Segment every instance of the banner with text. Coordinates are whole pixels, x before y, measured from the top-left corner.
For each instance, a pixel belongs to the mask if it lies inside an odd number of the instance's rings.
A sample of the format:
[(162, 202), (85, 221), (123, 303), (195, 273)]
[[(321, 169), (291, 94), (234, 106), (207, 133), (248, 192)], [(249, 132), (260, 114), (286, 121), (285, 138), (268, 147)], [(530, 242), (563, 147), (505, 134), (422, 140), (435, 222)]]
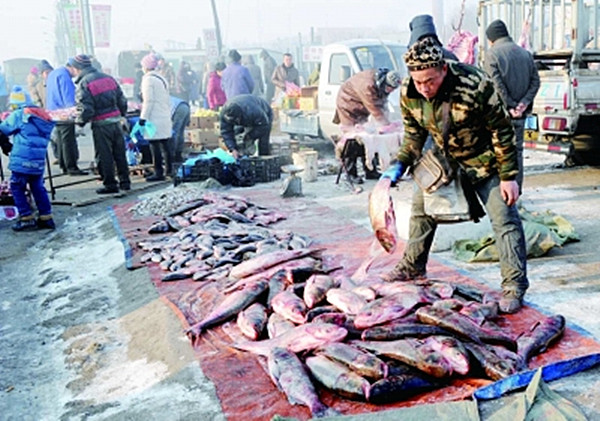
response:
[(94, 46), (97, 47), (110, 47), (111, 13), (111, 5), (91, 5), (91, 14), (92, 18)]

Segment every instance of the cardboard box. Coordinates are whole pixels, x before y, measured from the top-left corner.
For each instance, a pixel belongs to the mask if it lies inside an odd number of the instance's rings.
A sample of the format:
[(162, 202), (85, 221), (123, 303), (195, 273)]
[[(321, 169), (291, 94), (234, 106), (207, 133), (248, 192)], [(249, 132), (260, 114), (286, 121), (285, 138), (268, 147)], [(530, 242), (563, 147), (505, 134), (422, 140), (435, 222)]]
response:
[(200, 128), (200, 117), (196, 116), (191, 116), (190, 118), (190, 122), (188, 126), (189, 128), (193, 129)]
[(316, 97), (300, 97), (299, 100), (299, 109), (305, 111), (311, 111), (316, 110), (318, 106)]
[(210, 149), (215, 149), (220, 146), (219, 141), (219, 135), (212, 130), (200, 130), (200, 142), (205, 148)]
[(318, 93), (318, 86), (307, 86), (301, 88), (301, 97), (310, 98), (316, 97)]
[(198, 127), (202, 129), (209, 129), (214, 130), (214, 126), (217, 121), (218, 123), (218, 117), (216, 116), (206, 116), (202, 117), (199, 117), (199, 123)]
[(185, 137), (186, 141), (190, 142), (191, 143), (201, 143), (201, 134), (202, 130), (200, 129), (186, 129), (184, 132)]

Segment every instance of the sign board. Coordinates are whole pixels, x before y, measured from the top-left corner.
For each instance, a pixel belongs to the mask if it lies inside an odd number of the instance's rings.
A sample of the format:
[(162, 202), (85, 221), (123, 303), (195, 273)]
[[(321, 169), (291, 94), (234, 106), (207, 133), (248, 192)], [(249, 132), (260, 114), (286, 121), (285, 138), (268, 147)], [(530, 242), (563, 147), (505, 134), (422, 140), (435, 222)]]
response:
[(218, 59), (219, 55), (216, 31), (214, 28), (212, 28), (203, 30), (203, 35), (205, 46), (207, 58), (214, 61), (214, 60)]
[(323, 50), (323, 46), (303, 46), (302, 53), (303, 57), (302, 58), (304, 62), (320, 62), (322, 57)]
[(69, 37), (73, 46), (77, 48), (81, 48), (84, 46), (84, 42), (83, 21), (81, 12), (78, 6), (74, 5), (63, 5), (67, 24)]
[(111, 13), (111, 5), (91, 5), (91, 12), (93, 28), (94, 47), (110, 47)]

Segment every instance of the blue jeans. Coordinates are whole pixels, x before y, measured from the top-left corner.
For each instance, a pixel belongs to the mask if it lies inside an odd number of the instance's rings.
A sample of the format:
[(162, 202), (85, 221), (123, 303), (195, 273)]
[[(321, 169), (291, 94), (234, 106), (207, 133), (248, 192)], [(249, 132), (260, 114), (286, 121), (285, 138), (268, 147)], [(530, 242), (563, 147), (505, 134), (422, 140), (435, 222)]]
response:
[[(529, 285), (526, 270), (526, 250), (525, 239), (521, 221), (516, 206), (507, 206), (501, 195), (499, 184), (500, 180), (498, 175), (493, 175), (475, 185), (474, 188), (479, 198), (485, 207), (493, 229), (499, 254), (499, 259), (503, 290), (516, 290), (522, 293), (526, 291)], [(409, 237), (401, 264), (410, 272), (417, 273), (425, 273), (429, 253), (438, 223), (424, 212), (423, 192), (415, 185), (409, 225)]]
[(11, 176), (10, 185), (15, 204), (19, 212), (20, 217), (27, 217), (32, 215), (32, 210), (26, 195), (26, 189), (28, 184), (38, 210), (39, 216), (51, 215), (52, 211), (50, 201), (48, 197), (47, 191), (44, 185), (43, 174), (35, 175), (13, 172), (12, 171)]

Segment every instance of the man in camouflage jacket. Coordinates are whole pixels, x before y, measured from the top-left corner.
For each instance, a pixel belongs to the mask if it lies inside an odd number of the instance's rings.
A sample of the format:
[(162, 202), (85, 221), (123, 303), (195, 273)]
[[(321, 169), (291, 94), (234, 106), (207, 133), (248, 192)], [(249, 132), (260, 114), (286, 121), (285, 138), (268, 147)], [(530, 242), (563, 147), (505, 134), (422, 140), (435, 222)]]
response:
[[(426, 38), (413, 45), (405, 55), (405, 60), (411, 76), (404, 79), (401, 91), (401, 107), (405, 133), (403, 142), (398, 154), (398, 164), (383, 176), (396, 181), (408, 167), (412, 166), (420, 156), (429, 132), (438, 148), (444, 149), (443, 102), (449, 102), (448, 154), (466, 173), (490, 218), (498, 246), (502, 281), (503, 296), (499, 303), (501, 311), (511, 313), (520, 309), (523, 297), (529, 285), (526, 272), (526, 250), (522, 224), (515, 204), (519, 196), (519, 187), (516, 181), (518, 170), (514, 133), (509, 116), (491, 80), (479, 69), (462, 63), (447, 62), (443, 59), (441, 48), (430, 38)], [(437, 226), (436, 220), (424, 213), (423, 193), (416, 187), (413, 199), (409, 230), (409, 238), (402, 261), (385, 277), (391, 281), (417, 278), (425, 275), (428, 256)]]

